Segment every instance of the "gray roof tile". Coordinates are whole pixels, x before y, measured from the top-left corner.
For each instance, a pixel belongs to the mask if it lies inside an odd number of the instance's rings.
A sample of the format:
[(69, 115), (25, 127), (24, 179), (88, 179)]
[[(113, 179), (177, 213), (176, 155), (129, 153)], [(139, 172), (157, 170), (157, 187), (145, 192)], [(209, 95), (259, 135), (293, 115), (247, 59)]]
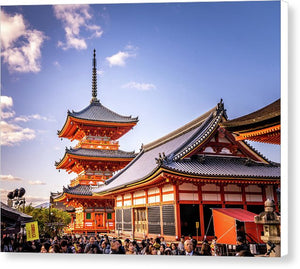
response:
[(255, 178), (259, 177), (266, 178), (280, 178), (280, 165), (266, 165), (259, 163), (252, 162), (248, 162), (248, 159), (243, 158), (223, 157), (218, 157), (206, 156), (203, 161), (191, 160), (185, 160), (173, 162), (168, 164), (164, 164), (163, 167), (175, 171), (193, 175), (218, 176), (243, 177), (248, 177)]
[(83, 119), (91, 120), (95, 121), (114, 122), (126, 123), (137, 122), (139, 118), (133, 118), (130, 116), (123, 116), (116, 113), (112, 111), (104, 106), (98, 101), (94, 101), (88, 106), (82, 110), (78, 112), (70, 112), (69, 110), (68, 115), (76, 118)]
[(72, 148), (70, 149), (66, 149), (66, 153), (67, 153), (80, 156), (95, 157), (101, 157), (106, 158), (104, 157), (111, 158), (134, 158), (136, 155), (136, 153), (132, 152), (128, 152), (120, 150), (108, 150), (96, 149), (76, 148)]
[(87, 196), (91, 196), (92, 194), (91, 187), (88, 185), (80, 185), (80, 184), (73, 187), (70, 187), (70, 186), (67, 188), (63, 187), (63, 192), (66, 193), (77, 195)]

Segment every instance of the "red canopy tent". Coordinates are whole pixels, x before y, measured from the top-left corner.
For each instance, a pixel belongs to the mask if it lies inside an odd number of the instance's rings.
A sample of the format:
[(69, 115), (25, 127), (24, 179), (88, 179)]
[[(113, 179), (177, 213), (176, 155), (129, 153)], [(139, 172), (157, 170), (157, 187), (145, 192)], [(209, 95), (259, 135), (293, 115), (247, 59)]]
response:
[(261, 232), (263, 230), (263, 226), (260, 224), (255, 224), (254, 218), (257, 214), (248, 211), (243, 209), (235, 208), (215, 208), (217, 209), (212, 209), (213, 213), (213, 217), (214, 225), (215, 236), (217, 236), (217, 243), (224, 244), (228, 244), (235, 245), (237, 242), (238, 231), (237, 230), (237, 222), (241, 222), (245, 232), (249, 238), (253, 239), (257, 243), (263, 243), (260, 238)]

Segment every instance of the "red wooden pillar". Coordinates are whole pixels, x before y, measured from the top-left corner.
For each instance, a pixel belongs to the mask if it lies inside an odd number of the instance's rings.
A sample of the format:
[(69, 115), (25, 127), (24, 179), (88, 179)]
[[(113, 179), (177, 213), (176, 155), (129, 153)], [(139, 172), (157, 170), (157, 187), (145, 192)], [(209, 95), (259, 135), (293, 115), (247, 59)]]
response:
[(262, 190), (262, 197), (264, 203), (266, 200), (266, 194), (265, 185), (260, 185), (260, 186)]
[(107, 213), (106, 209), (103, 214), (104, 215), (103, 220), (104, 224), (103, 222), (104, 225), (103, 225), (106, 231), (107, 230), (108, 230), (107, 214)]
[(200, 204), (199, 205), (200, 222), (200, 226), (201, 236), (203, 237), (205, 234), (204, 217), (203, 203), (202, 192), (202, 186), (205, 184), (201, 184), (199, 185), (198, 186), (198, 191)]
[(181, 236), (181, 229), (180, 212), (179, 195), (179, 185), (177, 184), (173, 186), (175, 186), (175, 201), (176, 217), (176, 224), (175, 222), (176, 233), (179, 239)]
[(278, 189), (278, 185), (273, 185), (273, 195), (275, 204), (275, 208), (278, 213), (279, 211), (279, 207), (278, 202), (277, 191), (276, 190)]
[[(135, 225), (134, 226), (135, 221), (134, 214), (134, 198), (133, 196), (134, 192), (130, 192), (131, 206), (131, 214), (132, 226), (132, 230), (131, 234), (132, 232), (132, 237), (134, 237)], [(124, 207), (124, 202), (123, 205)]]
[(220, 183), (222, 184), (219, 184), (220, 188), (220, 192), (221, 200), (222, 206), (221, 204), (222, 208), (225, 208), (225, 199), (224, 188), (224, 184)]
[(83, 210), (83, 228), (87, 233), (86, 228), (86, 213), (84, 209)]
[(148, 230), (149, 232), (148, 225), (148, 189), (143, 190), (145, 191), (145, 199), (146, 209), (145, 207), (146, 211), (145, 210), (146, 214), (146, 228), (143, 236), (144, 238), (142, 239), (145, 239), (145, 235), (149, 236), (148, 235)]
[(163, 224), (162, 209), (163, 198), (162, 191), (162, 187), (163, 186), (159, 187), (160, 201), (160, 231), (161, 229), (160, 235), (163, 235)]
[(245, 189), (246, 185), (241, 184), (240, 186), (241, 186), (242, 193), (242, 197), (243, 209), (247, 210), (246, 196)]

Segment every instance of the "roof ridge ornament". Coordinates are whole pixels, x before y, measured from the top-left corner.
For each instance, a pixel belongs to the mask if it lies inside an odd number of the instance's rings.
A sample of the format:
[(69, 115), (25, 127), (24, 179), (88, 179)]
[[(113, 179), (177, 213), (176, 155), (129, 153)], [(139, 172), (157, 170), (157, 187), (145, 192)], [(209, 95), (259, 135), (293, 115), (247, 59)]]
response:
[(97, 98), (97, 76), (96, 59), (96, 51), (94, 48), (93, 55), (93, 61), (92, 78), (92, 96), (91, 103), (95, 102), (99, 102), (99, 100)]
[(223, 116), (227, 119), (228, 117), (226, 111), (226, 109), (224, 107), (224, 103), (222, 98), (221, 98), (219, 103), (217, 105), (217, 112), (223, 112)]

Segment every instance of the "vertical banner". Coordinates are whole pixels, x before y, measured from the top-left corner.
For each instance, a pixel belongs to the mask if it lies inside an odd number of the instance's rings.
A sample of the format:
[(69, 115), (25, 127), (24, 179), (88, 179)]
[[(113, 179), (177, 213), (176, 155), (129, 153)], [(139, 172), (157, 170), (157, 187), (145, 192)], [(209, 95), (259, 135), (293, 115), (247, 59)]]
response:
[(26, 229), (27, 241), (31, 241), (39, 239), (38, 223), (39, 222), (36, 221), (32, 222), (26, 223)]

